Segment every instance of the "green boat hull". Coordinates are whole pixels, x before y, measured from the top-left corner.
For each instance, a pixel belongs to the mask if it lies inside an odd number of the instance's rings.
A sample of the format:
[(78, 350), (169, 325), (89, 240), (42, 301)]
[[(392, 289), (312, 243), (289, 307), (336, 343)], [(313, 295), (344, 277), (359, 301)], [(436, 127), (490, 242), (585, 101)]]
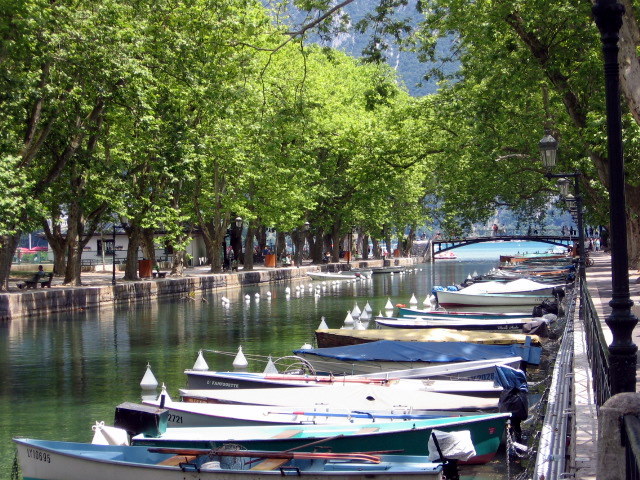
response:
[[(232, 444), (251, 450), (282, 451), (292, 449), (299, 451), (312, 451), (317, 447), (328, 448), (334, 452), (396, 451), (404, 455), (428, 455), (428, 441), (433, 429), (448, 432), (469, 430), (477, 454), (465, 463), (472, 464), (481, 464), (491, 461), (501, 443), (508, 415), (489, 418), (453, 425), (436, 425), (432, 427), (409, 428), (391, 432), (373, 432), (377, 423), (362, 427), (360, 434), (337, 435), (333, 437), (316, 437), (302, 434), (303, 427), (297, 431), (294, 425), (287, 431), (292, 434), (286, 438), (271, 438), (244, 440), (184, 439), (137, 437), (132, 440), (134, 445), (155, 446), (184, 448), (221, 448), (225, 445)], [(414, 422), (406, 422), (407, 424), (416, 426)], [(324, 442), (317, 442), (323, 438), (327, 438)]]

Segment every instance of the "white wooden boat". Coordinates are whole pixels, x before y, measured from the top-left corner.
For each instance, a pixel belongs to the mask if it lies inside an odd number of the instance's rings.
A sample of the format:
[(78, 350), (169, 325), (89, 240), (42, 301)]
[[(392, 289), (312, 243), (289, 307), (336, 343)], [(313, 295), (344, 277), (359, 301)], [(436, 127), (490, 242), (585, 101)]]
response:
[(406, 266), (383, 266), (381, 267), (372, 267), (371, 269), (373, 274), (377, 274), (398, 273), (403, 272), (406, 270)]
[(27, 439), (14, 439), (22, 474), (25, 479), (52, 480), (112, 480), (116, 479), (155, 480), (254, 480), (262, 480), (292, 474), (311, 480), (319, 480), (343, 478), (353, 480), (377, 479), (384, 480), (405, 480), (409, 478), (430, 478), (437, 480), (442, 478), (442, 468), (440, 464), (430, 463), (426, 456), (349, 454), (308, 452), (274, 452), (242, 451), (227, 449), (212, 450), (208, 449), (186, 451), (182, 449), (170, 449), (154, 451), (146, 446), (115, 446)]
[(547, 295), (551, 295), (559, 289), (565, 288), (563, 283), (551, 284), (538, 282), (527, 279), (522, 278), (509, 282), (500, 282), (494, 281), (474, 283), (458, 291), (468, 294), (524, 294)]
[(322, 281), (335, 281), (352, 280), (356, 280), (361, 278), (360, 274), (353, 273), (347, 272), (307, 272), (307, 275), (313, 279), (311, 280)]
[(416, 317), (423, 316), (433, 318), (439, 317), (460, 318), (489, 319), (502, 319), (525, 318), (531, 317), (531, 311), (527, 312), (516, 312), (472, 311), (451, 310), (441, 309), (437, 310), (431, 309), (421, 309), (409, 307), (399, 307), (399, 317)]
[(210, 389), (200, 390), (180, 389), (180, 395), (184, 401), (199, 403), (218, 403), (275, 406), (304, 407), (310, 408), (320, 405), (341, 409), (364, 411), (389, 411), (395, 408), (410, 408), (414, 413), (431, 414), (435, 411), (484, 411), (497, 409), (498, 398), (430, 392), (427, 385), (420, 389), (399, 387), (395, 388), (370, 385), (335, 384), (330, 386), (293, 387), (284, 391), (280, 388), (244, 389), (236, 390), (226, 389), (220, 390)]
[[(168, 400), (164, 402), (164, 407), (168, 412), (167, 427), (239, 426), (278, 425), (284, 424), (297, 425), (369, 424), (379, 422), (407, 421), (448, 416), (460, 416), (468, 412), (435, 409), (416, 413), (410, 406), (393, 408), (388, 410), (352, 410), (340, 407), (323, 405), (301, 406), (273, 406), (238, 404), (223, 404), (201, 403)], [(481, 381), (465, 381), (460, 383), (470, 384), (468, 394), (473, 394), (484, 388), (483, 392), (495, 396), (501, 394), (502, 388), (493, 386), (493, 382)], [(160, 407), (162, 400), (144, 401), (144, 405)], [(437, 389), (437, 382), (451, 382), (447, 380), (427, 381)]]
[(381, 317), (377, 316), (373, 318), (377, 324), (383, 327), (405, 329), (432, 329), (437, 328), (461, 330), (474, 331), (479, 330), (506, 331), (521, 330), (524, 324), (533, 320), (529, 318), (503, 319), (487, 319), (485, 320), (452, 318), (448, 317), (428, 317), (424, 316), (408, 317)]
[(462, 291), (436, 291), (435, 293), (437, 298), (438, 304), (444, 306), (533, 306), (538, 305), (544, 301), (549, 301), (554, 299), (554, 295), (548, 294), (541, 295), (535, 294), (520, 294), (498, 293), (485, 293), (473, 294)]
[[(522, 359), (518, 356), (504, 358), (450, 363), (419, 368), (414, 368), (353, 376), (331, 375), (310, 377), (317, 379), (321, 382), (356, 383), (365, 384), (364, 380), (368, 380), (375, 384), (381, 384), (393, 379), (400, 379), (404, 378), (413, 379), (458, 379), (493, 380), (496, 365), (505, 365), (515, 368), (519, 367)], [(279, 385), (298, 386), (300, 381), (305, 382), (309, 376), (305, 375), (278, 374), (272, 375), (261, 373), (237, 372), (223, 372), (204, 370), (185, 370), (187, 377), (187, 389), (217, 389), (268, 388), (273, 388), (271, 377), (281, 378)]]
[(435, 365), (424, 367), (387, 371), (382, 371), (360, 375), (362, 377), (374, 379), (395, 378), (407, 378), (454, 379), (493, 380), (495, 375), (496, 366), (503, 365), (513, 368), (518, 369), (522, 362), (522, 358), (518, 356), (494, 359), (449, 363), (440, 365)]

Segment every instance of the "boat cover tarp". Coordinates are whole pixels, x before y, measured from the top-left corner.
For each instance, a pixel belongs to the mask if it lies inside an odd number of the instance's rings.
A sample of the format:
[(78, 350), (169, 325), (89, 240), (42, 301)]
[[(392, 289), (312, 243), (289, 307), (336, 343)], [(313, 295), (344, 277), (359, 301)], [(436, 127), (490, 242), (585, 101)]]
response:
[(494, 384), (501, 387), (506, 390), (515, 388), (521, 391), (528, 392), (528, 387), (525, 373), (521, 370), (512, 368), (508, 366), (500, 365), (495, 367)]
[(315, 355), (345, 361), (387, 361), (410, 362), (457, 362), (510, 357), (519, 356), (530, 364), (540, 364), (541, 348), (537, 347), (517, 345), (485, 345), (466, 342), (415, 342), (383, 340), (356, 345), (311, 349), (304, 349), (294, 350), (295, 354)]

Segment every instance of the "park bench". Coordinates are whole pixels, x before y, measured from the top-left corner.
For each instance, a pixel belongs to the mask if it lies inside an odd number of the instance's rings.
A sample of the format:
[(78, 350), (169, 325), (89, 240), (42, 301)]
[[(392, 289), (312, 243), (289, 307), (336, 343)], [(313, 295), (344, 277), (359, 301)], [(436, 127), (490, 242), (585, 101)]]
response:
[(46, 277), (38, 277), (35, 275), (31, 280), (26, 280), (22, 283), (18, 283), (17, 286), (20, 289), (36, 289), (39, 282), (42, 289), (43, 288), (50, 288), (53, 276), (53, 273), (49, 273)]

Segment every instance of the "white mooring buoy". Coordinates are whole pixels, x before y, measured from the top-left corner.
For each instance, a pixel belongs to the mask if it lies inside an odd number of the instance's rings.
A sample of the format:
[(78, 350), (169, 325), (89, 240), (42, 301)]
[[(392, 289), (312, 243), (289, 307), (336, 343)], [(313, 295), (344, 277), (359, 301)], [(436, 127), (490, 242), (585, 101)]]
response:
[(197, 359), (192, 368), (192, 370), (201, 371), (206, 371), (209, 369), (208, 365), (204, 359), (202, 352), (202, 350), (200, 350), (198, 354), (198, 355)]
[(158, 382), (150, 368), (150, 364), (148, 362), (145, 373), (140, 383), (141, 388), (144, 390), (155, 390), (158, 386)]
[(242, 369), (248, 367), (248, 363), (245, 356), (242, 351), (242, 347), (241, 346), (238, 348), (238, 352), (233, 362), (233, 364), (234, 368), (238, 369)]

